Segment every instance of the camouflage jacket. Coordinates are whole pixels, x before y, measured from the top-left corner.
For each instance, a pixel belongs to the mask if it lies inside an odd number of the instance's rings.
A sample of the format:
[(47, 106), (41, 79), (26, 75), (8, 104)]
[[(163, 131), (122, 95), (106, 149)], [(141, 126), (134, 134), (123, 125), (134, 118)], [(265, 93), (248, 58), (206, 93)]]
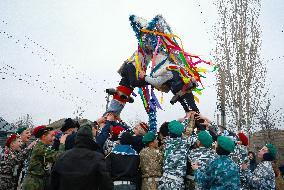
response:
[(238, 143), (235, 147), (234, 151), (228, 156), (239, 166), (243, 163), (247, 162), (249, 161), (247, 147), (242, 145), (238, 145)]
[(65, 147), (64, 145), (60, 144), (59, 149), (59, 151), (56, 151), (52, 149), (47, 145), (46, 145), (40, 141), (34, 146), (34, 147), (32, 151), (29, 165), (28, 170), (28, 174), (34, 175), (37, 176), (48, 176), (49, 174), (50, 169), (52, 162), (53, 164), (64, 151)]
[(190, 146), (194, 143), (191, 138), (171, 138), (167, 137), (165, 140), (164, 145), (164, 161), (163, 170), (164, 174), (168, 174), (181, 177), (185, 177), (186, 175), (187, 161), (187, 156)]
[(13, 177), (17, 178), (20, 172), (20, 165), (22, 165), (24, 161), (26, 153), (27, 152), (21, 151), (13, 151), (9, 149), (7, 149), (4, 153), (2, 158), (0, 162), (0, 175)]
[(200, 166), (199, 169), (203, 172), (208, 165), (210, 161), (216, 159), (218, 156), (213, 149), (209, 148), (201, 147), (200, 148), (194, 149), (189, 152), (188, 157), (188, 161), (192, 163), (198, 162), (199, 166)]
[(275, 189), (275, 177), (271, 162), (269, 161), (263, 161), (259, 163), (253, 173), (248, 169), (246, 170), (242, 170), (242, 176), (243, 174), (245, 181), (246, 179), (245, 183), (248, 183), (250, 187), (250, 189), (265, 190), (270, 190)]
[(211, 161), (208, 166), (206, 170), (207, 171), (202, 172), (200, 169), (196, 170), (194, 174), (195, 176), (195, 180), (199, 186), (205, 189), (216, 190), (239, 190), (240, 188), (240, 178), (239, 169), (237, 165), (227, 156), (222, 155), (217, 158)]
[(112, 149), (118, 144), (118, 141), (115, 141), (111, 140), (108, 138), (105, 142), (103, 146), (103, 151), (105, 155), (109, 155), (107, 154), (111, 153)]
[(161, 177), (162, 175), (162, 170), (163, 158), (162, 153), (159, 149), (155, 149), (147, 147), (145, 148), (143, 148), (140, 153), (140, 167), (142, 172), (142, 176), (143, 178), (148, 177)]

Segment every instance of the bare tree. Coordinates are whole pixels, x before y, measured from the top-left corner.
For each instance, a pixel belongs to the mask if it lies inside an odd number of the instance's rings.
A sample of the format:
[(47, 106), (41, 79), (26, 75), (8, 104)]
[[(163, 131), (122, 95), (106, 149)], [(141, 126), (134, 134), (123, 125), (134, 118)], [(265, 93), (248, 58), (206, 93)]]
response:
[(284, 119), (282, 108), (274, 109), (272, 108), (271, 104), (272, 98), (269, 96), (268, 95), (269, 91), (267, 90), (266, 94), (265, 92), (265, 97), (267, 97), (264, 102), (263, 102), (259, 108), (258, 117), (257, 119), (258, 123), (258, 128), (254, 129), (256, 130), (260, 129), (262, 131), (263, 135), (263, 142), (266, 143), (271, 143), (275, 140), (274, 137), (274, 132), (278, 130), (276, 129), (283, 123)]
[(22, 127), (33, 128), (34, 126), (32, 117), (28, 114), (25, 115), (20, 117), (14, 122), (12, 124), (15, 130), (20, 127)]
[(214, 51), (214, 56), (215, 62), (219, 67), (217, 78), (217, 94), (219, 107), (226, 112), (227, 121), (234, 126), (231, 130), (236, 131), (242, 130), (248, 133), (252, 133), (250, 129), (257, 125), (257, 116), (260, 104), (262, 100), (264, 86), (265, 88), (267, 70), (265, 65), (261, 62), (260, 55), (261, 41), (260, 36), (261, 32), (258, 20), (261, 6), (260, 0), (216, 0), (215, 3), (218, 9), (219, 19), (215, 27), (216, 47)]

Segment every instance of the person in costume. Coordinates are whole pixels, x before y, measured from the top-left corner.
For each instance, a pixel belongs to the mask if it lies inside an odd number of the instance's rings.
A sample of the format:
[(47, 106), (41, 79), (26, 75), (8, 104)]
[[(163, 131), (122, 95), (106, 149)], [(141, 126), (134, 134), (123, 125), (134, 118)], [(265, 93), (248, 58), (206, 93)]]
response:
[(32, 150), (30, 161), (28, 169), (28, 173), (24, 179), (22, 189), (25, 190), (43, 190), (47, 187), (48, 177), (49, 177), (51, 164), (55, 162), (57, 159), (63, 152), (65, 148), (65, 142), (67, 134), (63, 135), (60, 139), (59, 151), (52, 150), (50, 146), (52, 145), (54, 138), (53, 132), (53, 128), (42, 125), (37, 127), (33, 129), (33, 135), (39, 140)]
[[(167, 92), (171, 91), (174, 95), (170, 102), (172, 104), (176, 103), (178, 101), (182, 106), (185, 112), (188, 112), (192, 110), (192, 111), (199, 112), (199, 110), (195, 102), (194, 97), (192, 90), (197, 87), (197, 83), (193, 77), (191, 78), (191, 82), (187, 84), (185, 84), (181, 75), (177, 70), (170, 70), (170, 66), (169, 65), (165, 65), (165, 66), (160, 73), (154, 74), (152, 77), (145, 74), (145, 72), (140, 72), (140, 77), (153, 86), (157, 89), (163, 92)], [(178, 69), (183, 70), (182, 66)], [(175, 66), (172, 64), (173, 68), (178, 66)]]
[(243, 182), (248, 184), (250, 189), (254, 189), (269, 190), (275, 189), (275, 174), (272, 165), (272, 163), (276, 158), (277, 151), (275, 147), (271, 144), (266, 144), (263, 148), (259, 150), (258, 155), (258, 157), (261, 161), (253, 172), (250, 171), (247, 163), (242, 164), (242, 169), (241, 171), (245, 181)]
[[(178, 52), (175, 50), (171, 50), (166, 47), (172, 47), (172, 41), (166, 36), (173, 33), (165, 20), (161, 15), (155, 16), (144, 28), (138, 16), (132, 15), (130, 18), (131, 24), (138, 40), (141, 38), (141, 43), (140, 48), (142, 47), (148, 52), (152, 54), (152, 68), (150, 76), (146, 75), (146, 70), (143, 66), (139, 71), (140, 75), (138, 75), (148, 83), (153, 86), (157, 89), (163, 92), (167, 92), (171, 91), (174, 95), (171, 101), (172, 105), (178, 101), (180, 102), (186, 112), (193, 110), (199, 113), (199, 110), (196, 105), (192, 91), (197, 87), (197, 83), (192, 73), (190, 74), (183, 64)], [(161, 40), (164, 46), (159, 47), (160, 42)], [(155, 31), (157, 34), (156, 36)]]
[(199, 162), (192, 163), (192, 169), (195, 170), (194, 175), (196, 183), (203, 189), (222, 189), (239, 190), (241, 186), (240, 185), (240, 175), (238, 166), (229, 158), (229, 154), (234, 151), (235, 145), (233, 141), (228, 137), (222, 136), (218, 136), (217, 143), (216, 152), (219, 156), (219, 157), (211, 161), (206, 169), (207, 170), (201, 170)]
[(141, 190), (157, 190), (158, 186), (158, 183), (159, 179), (162, 175), (163, 156), (161, 151), (159, 150), (157, 137), (155, 133), (150, 131), (144, 135), (142, 140), (146, 147), (142, 149), (139, 155), (140, 155), (140, 166), (142, 174), (142, 185)]
[(138, 54), (140, 59), (139, 61), (142, 62), (146, 61), (141, 51), (137, 51), (133, 54), (132, 59), (125, 61), (123, 65), (121, 67), (118, 72), (120, 74), (121, 78), (119, 85), (116, 89), (107, 89), (106, 92), (112, 95), (113, 95), (113, 99), (112, 99), (108, 108), (106, 112), (112, 112), (119, 116), (125, 105), (128, 102), (132, 103), (134, 101), (131, 95), (135, 87), (141, 87), (147, 85), (145, 81), (140, 79), (136, 77), (136, 70), (135, 55)]

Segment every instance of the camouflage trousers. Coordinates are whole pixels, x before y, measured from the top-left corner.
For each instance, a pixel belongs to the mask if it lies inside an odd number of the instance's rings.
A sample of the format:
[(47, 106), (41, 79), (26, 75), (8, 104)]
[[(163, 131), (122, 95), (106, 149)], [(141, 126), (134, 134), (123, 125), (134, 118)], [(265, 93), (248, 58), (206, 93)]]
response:
[(47, 177), (43, 177), (27, 175), (24, 179), (22, 186), (22, 190), (45, 190), (47, 185), (48, 178)]
[(1, 176), (0, 174), (0, 190), (12, 190), (16, 189), (17, 182), (16, 178), (8, 176), (7, 177), (5, 176)]
[(173, 175), (169, 177), (170, 176), (165, 176), (163, 175), (160, 179), (159, 183), (158, 190), (183, 190), (185, 189), (184, 180), (182, 177), (177, 176), (173, 176)]
[(158, 184), (159, 178), (151, 177), (147, 178), (149, 177), (146, 177), (142, 179), (142, 183), (141, 190), (157, 190), (158, 188)]

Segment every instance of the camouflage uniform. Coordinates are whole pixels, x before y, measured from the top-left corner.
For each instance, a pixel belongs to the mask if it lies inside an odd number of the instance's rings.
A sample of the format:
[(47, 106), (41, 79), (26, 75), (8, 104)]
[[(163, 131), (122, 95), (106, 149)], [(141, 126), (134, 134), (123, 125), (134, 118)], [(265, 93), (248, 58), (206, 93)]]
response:
[(25, 158), (25, 153), (22, 151), (12, 151), (9, 149), (7, 149), (4, 154), (1, 160), (0, 165), (0, 190), (12, 190), (17, 188), (17, 183), (20, 171), (20, 166), (23, 162)]
[(242, 170), (242, 175), (243, 175), (245, 180), (244, 183), (247, 183), (250, 187), (250, 189), (265, 190), (271, 190), (275, 189), (275, 177), (271, 162), (269, 161), (263, 161), (259, 163), (253, 173), (248, 169), (246, 170)]
[[(199, 148), (191, 150), (188, 156), (188, 160), (191, 164), (192, 163), (198, 162), (199, 166), (200, 166), (199, 169), (201, 172), (205, 172), (207, 167), (208, 167), (210, 161), (211, 161), (217, 158), (218, 156), (215, 152), (215, 151), (210, 148), (200, 147)], [(195, 183), (191, 181), (192, 180), (194, 180), (194, 176), (188, 176), (186, 177), (191, 180), (189, 180), (190, 183)], [(196, 185), (195, 184), (195, 189), (202, 189), (200, 186)]]
[[(234, 152), (233, 152), (228, 156), (239, 166), (239, 170), (241, 165), (241, 164), (246, 163), (249, 161), (247, 148), (246, 146), (237, 144), (235, 147)], [(241, 182), (241, 188), (242, 190), (249, 189), (248, 184), (243, 182), (244, 180), (243, 181), (244, 176), (242, 175), (242, 171), (240, 174), (240, 178), (242, 179)]]
[(239, 169), (237, 165), (227, 156), (222, 155), (216, 159), (211, 161), (205, 171), (199, 170), (201, 169), (196, 170), (194, 174), (195, 176), (195, 180), (200, 187), (205, 189), (216, 190), (239, 190), (240, 188), (240, 178)]
[(145, 148), (143, 148), (140, 153), (140, 166), (142, 173), (142, 190), (156, 190), (158, 186), (158, 180), (162, 175), (162, 167), (163, 159), (162, 154), (160, 150), (147, 147)]
[(238, 143), (235, 147), (234, 152), (232, 152), (229, 156), (239, 167), (241, 164), (249, 161), (247, 147), (242, 145), (238, 145)]
[(64, 145), (60, 144), (59, 149), (59, 151), (52, 150), (48, 145), (46, 145), (40, 141), (34, 146), (34, 147), (32, 152), (28, 169), (28, 172), (23, 182), (23, 190), (42, 190), (46, 187), (50, 171), (51, 164), (57, 160), (57, 159), (60, 155), (64, 151), (65, 147)]
[(184, 177), (186, 176), (187, 162), (187, 156), (189, 148), (193, 143), (193, 142), (191, 138), (186, 139), (182, 138), (169, 138), (169, 137), (165, 139), (165, 152), (164, 156), (163, 175), (160, 180), (158, 189), (161, 190), (169, 190), (176, 189), (174, 190), (184, 189)]

